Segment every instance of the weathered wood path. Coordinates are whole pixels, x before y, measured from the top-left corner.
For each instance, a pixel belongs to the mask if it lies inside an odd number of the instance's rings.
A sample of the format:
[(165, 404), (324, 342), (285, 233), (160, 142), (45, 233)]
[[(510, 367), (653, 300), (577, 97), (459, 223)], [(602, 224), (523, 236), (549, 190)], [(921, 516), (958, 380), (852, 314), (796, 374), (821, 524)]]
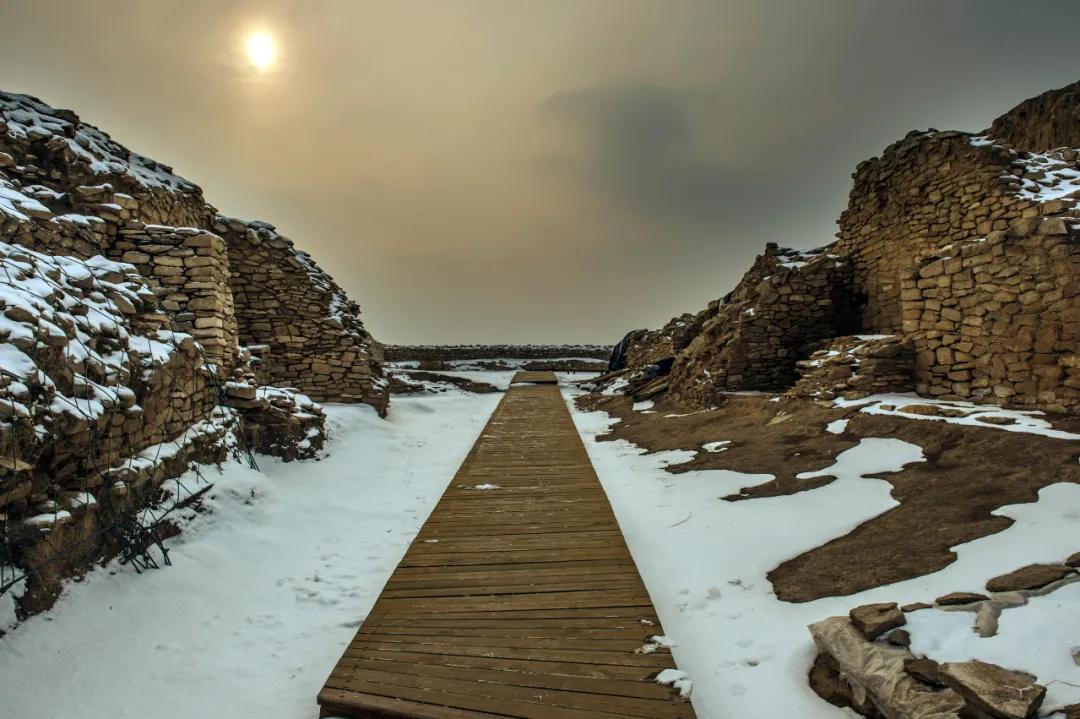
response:
[(668, 650), (641, 651), (649, 638), (664, 632), (552, 373), (522, 373), (515, 380), (319, 694), (323, 717), (414, 717), (428, 719), (515, 717), (531, 719), (570, 719), (643, 717), (693, 719), (694, 709), (673, 690), (653, 681), (658, 672), (676, 666)]

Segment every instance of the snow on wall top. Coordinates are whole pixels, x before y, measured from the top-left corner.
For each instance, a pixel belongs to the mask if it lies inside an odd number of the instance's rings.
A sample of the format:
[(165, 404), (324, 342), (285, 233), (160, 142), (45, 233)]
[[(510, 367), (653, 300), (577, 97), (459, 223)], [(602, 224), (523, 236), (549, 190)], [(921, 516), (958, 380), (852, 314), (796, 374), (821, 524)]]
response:
[[(5, 399), (0, 400), (8, 416), (40, 419), (43, 413), (67, 413), (86, 418), (95, 418), (114, 405), (134, 402), (135, 396), (126, 386), (137, 373), (145, 378), (155, 365), (167, 362), (180, 345), (194, 346), (195, 338), (161, 329), (145, 337), (131, 332), (130, 317), (157, 306), (157, 299), (133, 265), (111, 261), (98, 255), (86, 260), (73, 257), (47, 255), (0, 242), (0, 382)], [(54, 356), (70, 371), (69, 381), (61, 382), (42, 371), (41, 357)], [(50, 390), (45, 393), (32, 391), (32, 386)]]
[(34, 97), (0, 91), (0, 131), (13, 139), (29, 141), (47, 141), (61, 137), (75, 155), (86, 161), (96, 175), (126, 175), (146, 187), (163, 187), (174, 190), (194, 190), (196, 185), (173, 173), (172, 168), (128, 150), (111, 139), (107, 133), (81, 122), (73, 113), (52, 108)]
[(1080, 153), (1074, 148), (1061, 148), (1047, 152), (1020, 152), (1008, 146), (984, 136), (970, 138), (971, 145), (978, 147), (991, 146), (1009, 153), (1013, 156), (1015, 174), (1005, 175), (1006, 177), (1019, 179), (1020, 185), (1015, 194), (1019, 198), (1036, 202), (1044, 202), (1063, 199), (1076, 199), (1080, 192)]

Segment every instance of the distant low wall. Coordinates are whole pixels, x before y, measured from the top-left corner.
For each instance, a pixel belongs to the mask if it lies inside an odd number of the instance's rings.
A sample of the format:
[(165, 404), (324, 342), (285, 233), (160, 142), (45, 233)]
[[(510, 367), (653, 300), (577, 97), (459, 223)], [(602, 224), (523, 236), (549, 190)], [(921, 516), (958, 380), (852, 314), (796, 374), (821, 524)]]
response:
[(468, 360), (520, 359), (590, 358), (608, 360), (612, 346), (588, 345), (461, 345), (431, 346), (382, 345), (381, 349), (384, 361), (390, 362), (434, 360), (439, 361)]

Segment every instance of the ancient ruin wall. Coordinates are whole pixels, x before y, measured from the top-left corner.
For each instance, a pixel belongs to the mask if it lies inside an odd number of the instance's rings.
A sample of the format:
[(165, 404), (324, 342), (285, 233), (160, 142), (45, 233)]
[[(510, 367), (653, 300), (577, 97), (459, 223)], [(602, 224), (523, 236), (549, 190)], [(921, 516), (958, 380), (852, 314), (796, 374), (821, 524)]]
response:
[(865, 299), (860, 324), (862, 330), (889, 333), (901, 330), (900, 273), (903, 268), (943, 246), (1005, 228), (1023, 215), (1036, 213), (1036, 203), (1016, 197), (1021, 169), (1013, 152), (957, 132), (915, 132), (886, 149), (881, 157), (860, 163), (855, 173), (848, 207), (839, 218), (837, 253), (848, 257), (853, 264), (855, 291)]
[(588, 358), (608, 360), (611, 350), (611, 346), (587, 345), (450, 345), (446, 346), (428, 345), (382, 345), (380, 349), (386, 362), (421, 361), (492, 360), (499, 359), (535, 359)]
[(671, 374), (669, 394), (674, 400), (690, 407), (713, 406), (720, 393), (730, 391), (780, 389), (794, 384), (800, 351), (808, 342), (850, 333), (854, 309), (851, 302), (851, 266), (833, 252), (833, 246), (814, 251), (787, 250), (770, 243), (763, 255), (759, 256), (730, 297), (676, 361)]
[(706, 309), (694, 314), (686, 313), (671, 320), (658, 330), (648, 331), (638, 331), (627, 337), (624, 361), (626, 367), (641, 367), (676, 355), (686, 348), (700, 333), (707, 322), (717, 315), (720, 304), (719, 300), (710, 303)]
[[(291, 250), (274, 255), (270, 264), (300, 268), (290, 275), (259, 265), (257, 281), (283, 279), (284, 285), (269, 290), (289, 300), (280, 308), (293, 319), (285, 329), (297, 336), (312, 332), (308, 320), (321, 315), (320, 328), (299, 350), (311, 353), (306, 364), (295, 360), (295, 342), (255, 344), (250, 351), (238, 351), (239, 326), (232, 293), (230, 246), (212, 230), (217, 213), (205, 203), (201, 190), (163, 165), (129, 151), (67, 111), (55, 110), (30, 97), (0, 93), (0, 299), (0, 415), (5, 450), (0, 451), (0, 586), (25, 570), (30, 576), (18, 605), (27, 614), (47, 608), (60, 590), (62, 580), (119, 551), (142, 551), (159, 527), (143, 525), (147, 509), (163, 502), (163, 481), (189, 471), (192, 462), (219, 461), (243, 439), (249, 447), (290, 459), (309, 456), (319, 448), (324, 415), (310, 399), (285, 390), (258, 386), (294, 370), (311, 383), (285, 377), (287, 385), (334, 389), (315, 396), (368, 401), (384, 412), (386, 391), (365, 350), (369, 339), (354, 315), (356, 308), (306, 256)], [(259, 253), (238, 242), (241, 264)]]
[(77, 188), (109, 185), (108, 189), (135, 198), (140, 204), (142, 221), (162, 225), (208, 229), (212, 216), (199, 187), (173, 173), (172, 168), (128, 150), (111, 139), (107, 133), (81, 122), (74, 112), (52, 108), (33, 97), (0, 92), (0, 169), (19, 180), (24, 187), (43, 186), (51, 190), (51, 198), (38, 197), (56, 204), (50, 208), (59, 213), (71, 211), (78, 199)]
[(916, 342), (917, 391), (922, 395), (981, 400), (1013, 407), (1074, 411), (1080, 406), (1080, 232), (1065, 217), (1022, 219), (1006, 232), (996, 231), (980, 239), (956, 245), (917, 266), (907, 268), (903, 277), (904, 328)]
[(245, 346), (264, 345), (270, 347), (268, 372), (274, 386), (296, 388), (315, 401), (366, 402), (384, 414), (389, 400), (389, 388), (380, 366), (371, 356), (373, 341), (358, 318), (360, 308), (348, 299), (340, 287), (305, 254), (295, 250), (292, 241), (276, 232), (271, 224), (218, 217), (213, 229), (227, 242), (232, 292), (240, 341)]

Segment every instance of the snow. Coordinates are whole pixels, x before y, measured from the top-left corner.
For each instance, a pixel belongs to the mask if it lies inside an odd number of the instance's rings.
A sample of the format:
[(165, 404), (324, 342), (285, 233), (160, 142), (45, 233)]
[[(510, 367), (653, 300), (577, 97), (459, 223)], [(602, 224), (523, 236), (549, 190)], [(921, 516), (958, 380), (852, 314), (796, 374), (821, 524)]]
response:
[(714, 453), (725, 451), (730, 448), (724, 446), (730, 444), (730, 440), (723, 440), (721, 441), (716, 441), (704, 444), (702, 447), (705, 451)]
[[(771, 480), (773, 476), (742, 474), (726, 470), (693, 471), (672, 475), (663, 468), (690, 460), (694, 453), (683, 451), (650, 454), (624, 440), (597, 442), (614, 421), (603, 412), (581, 413), (570, 408), (666, 631), (677, 645), (672, 650), (680, 669), (693, 679), (693, 702), (699, 718), (797, 716), (801, 719), (835, 719), (852, 715), (821, 700), (807, 685), (806, 676), (816, 652), (806, 626), (829, 616), (846, 615), (852, 607), (871, 602), (929, 602), (951, 591), (981, 591), (986, 579), (1034, 562), (1059, 562), (1077, 549), (1075, 539), (1080, 528), (1080, 486), (1060, 483), (1043, 489), (1037, 503), (1001, 508), (997, 513), (1016, 520), (1007, 530), (955, 547), (957, 561), (936, 573), (853, 595), (797, 604), (778, 601), (765, 575), (779, 564), (827, 542), (897, 505), (887, 481), (866, 476), (893, 471), (923, 458), (919, 447), (891, 438), (864, 438), (860, 444), (838, 455), (832, 468), (799, 477), (836, 475), (838, 479), (825, 486), (785, 496), (726, 502), (719, 498)], [(1064, 680), (1080, 685), (1074, 667)], [(1039, 642), (1030, 642), (1030, 651), (1038, 650)]]
[(830, 423), (825, 427), (827, 431), (833, 434), (841, 434), (846, 430), (849, 420), (845, 419), (837, 420)]
[[(1053, 429), (1050, 422), (1039, 418), (1045, 414), (1041, 411), (1009, 410), (993, 405), (977, 405), (971, 402), (925, 398), (912, 394), (880, 394), (857, 400), (836, 399), (833, 406), (840, 408), (861, 407), (860, 411), (870, 414), (891, 416), (909, 419), (940, 421), (955, 424), (997, 429), (1005, 431), (1035, 434), (1053, 438), (1075, 440), (1080, 438), (1080, 434)], [(931, 405), (964, 412), (965, 416), (952, 417), (914, 414), (901, 411), (906, 406)], [(980, 421), (978, 417), (1011, 420), (1014, 424), (996, 424)]]
[[(184, 510), (185, 532), (169, 542), (172, 567), (140, 574), (114, 563), (69, 586), (54, 611), (30, 619), (0, 640), (0, 689), (8, 716), (23, 717), (50, 715), (107, 719), (185, 719), (213, 707), (213, 717), (315, 718), (317, 692), (502, 395), (448, 394), (396, 397), (384, 422), (367, 406), (326, 406), (332, 436), (322, 461), (290, 463), (261, 457), (261, 473), (234, 462), (203, 473), (215, 483), (203, 513)], [(680, 666), (655, 678), (691, 697), (700, 719), (780, 716), (831, 719), (850, 715), (822, 701), (808, 687), (805, 676), (815, 653), (806, 625), (864, 603), (929, 601), (951, 591), (980, 591), (987, 578), (1035, 562), (1058, 562), (1073, 552), (1080, 523), (1080, 486), (1063, 483), (1044, 488), (1035, 503), (1005, 507), (995, 513), (1015, 521), (1006, 531), (955, 547), (957, 561), (934, 574), (848, 596), (795, 604), (778, 601), (765, 575), (782, 562), (829, 541), (896, 506), (889, 482), (873, 477), (924, 460), (920, 447), (890, 437), (870, 437), (836, 456), (832, 467), (799, 477), (836, 476), (830, 484), (793, 495), (729, 502), (719, 498), (774, 479), (771, 475), (709, 470), (670, 475), (664, 467), (693, 459), (693, 450), (648, 454), (626, 441), (596, 442), (615, 420), (600, 412), (571, 411), (665, 628), (640, 647), (643, 653), (669, 647)], [(1069, 651), (1080, 645), (1080, 584), (1005, 612), (998, 638), (980, 639), (971, 631), (972, 613), (917, 612), (908, 619), (918, 649), (938, 658), (1018, 658), (1006, 663), (1053, 679), (1050, 707), (1078, 699), (1067, 683), (1080, 685)], [(123, 657), (124, 671), (87, 657)], [(10, 618), (10, 597), (0, 600), (0, 622)], [(470, 490), (497, 490), (489, 483)], [(566, 386), (568, 399), (581, 392)]]
[(130, 152), (115, 142), (105, 133), (91, 126), (80, 123), (75, 125), (57, 115), (54, 109), (30, 96), (0, 92), (0, 119), (6, 121), (7, 136), (19, 139), (26, 138), (42, 140), (57, 137), (63, 138), (71, 152), (86, 162), (94, 173), (127, 175), (146, 187), (166, 187), (172, 189), (189, 190), (194, 187), (187, 181), (173, 174), (171, 169), (137, 153)]
[(186, 719), (190, 717), (292, 719), (317, 717), (316, 695), (407, 547), (464, 458), (501, 394), (396, 397), (384, 422), (367, 406), (326, 406), (332, 437), (322, 461), (287, 463), (261, 456), (262, 474), (237, 463), (227, 463), (222, 474), (203, 469), (216, 485), (206, 503), (213, 513), (187, 513), (190, 522), (181, 536), (169, 541), (172, 566), (140, 574), (114, 563), (71, 585), (53, 611), (31, 618), (0, 641), (0, 688), (6, 717), (70, 716), (85, 719)]
[(672, 686), (680, 692), (680, 696), (687, 698), (692, 695), (692, 691), (693, 683), (688, 674), (679, 670), (673, 669), (663, 669), (654, 680), (658, 683), (667, 686)]
[(1031, 597), (1026, 605), (1004, 609), (998, 621), (998, 632), (995, 636), (984, 638), (972, 630), (976, 613), (965, 611), (944, 611), (936, 608), (919, 611), (910, 615), (906, 627), (912, 635), (912, 650), (941, 662), (983, 661), (1033, 674), (1048, 689), (1044, 710), (1054, 710), (1080, 701), (1080, 668), (1074, 660), (1072, 653), (1080, 649), (1080, 583), (1071, 583), (1045, 596)]
[(632, 407), (632, 411), (644, 412), (653, 408), (654, 404), (653, 400), (648, 400), (641, 402), (636, 402)]
[(970, 144), (977, 147), (993, 146), (1010, 154), (1015, 164), (1019, 165), (1023, 168), (1019, 173), (1005, 175), (1005, 177), (1018, 177), (1022, 182), (1014, 197), (1040, 203), (1058, 199), (1068, 198), (1079, 190), (1080, 172), (1075, 162), (1066, 161), (1059, 150), (1045, 153), (1018, 153), (1013, 149), (995, 142), (984, 136), (971, 138)]

